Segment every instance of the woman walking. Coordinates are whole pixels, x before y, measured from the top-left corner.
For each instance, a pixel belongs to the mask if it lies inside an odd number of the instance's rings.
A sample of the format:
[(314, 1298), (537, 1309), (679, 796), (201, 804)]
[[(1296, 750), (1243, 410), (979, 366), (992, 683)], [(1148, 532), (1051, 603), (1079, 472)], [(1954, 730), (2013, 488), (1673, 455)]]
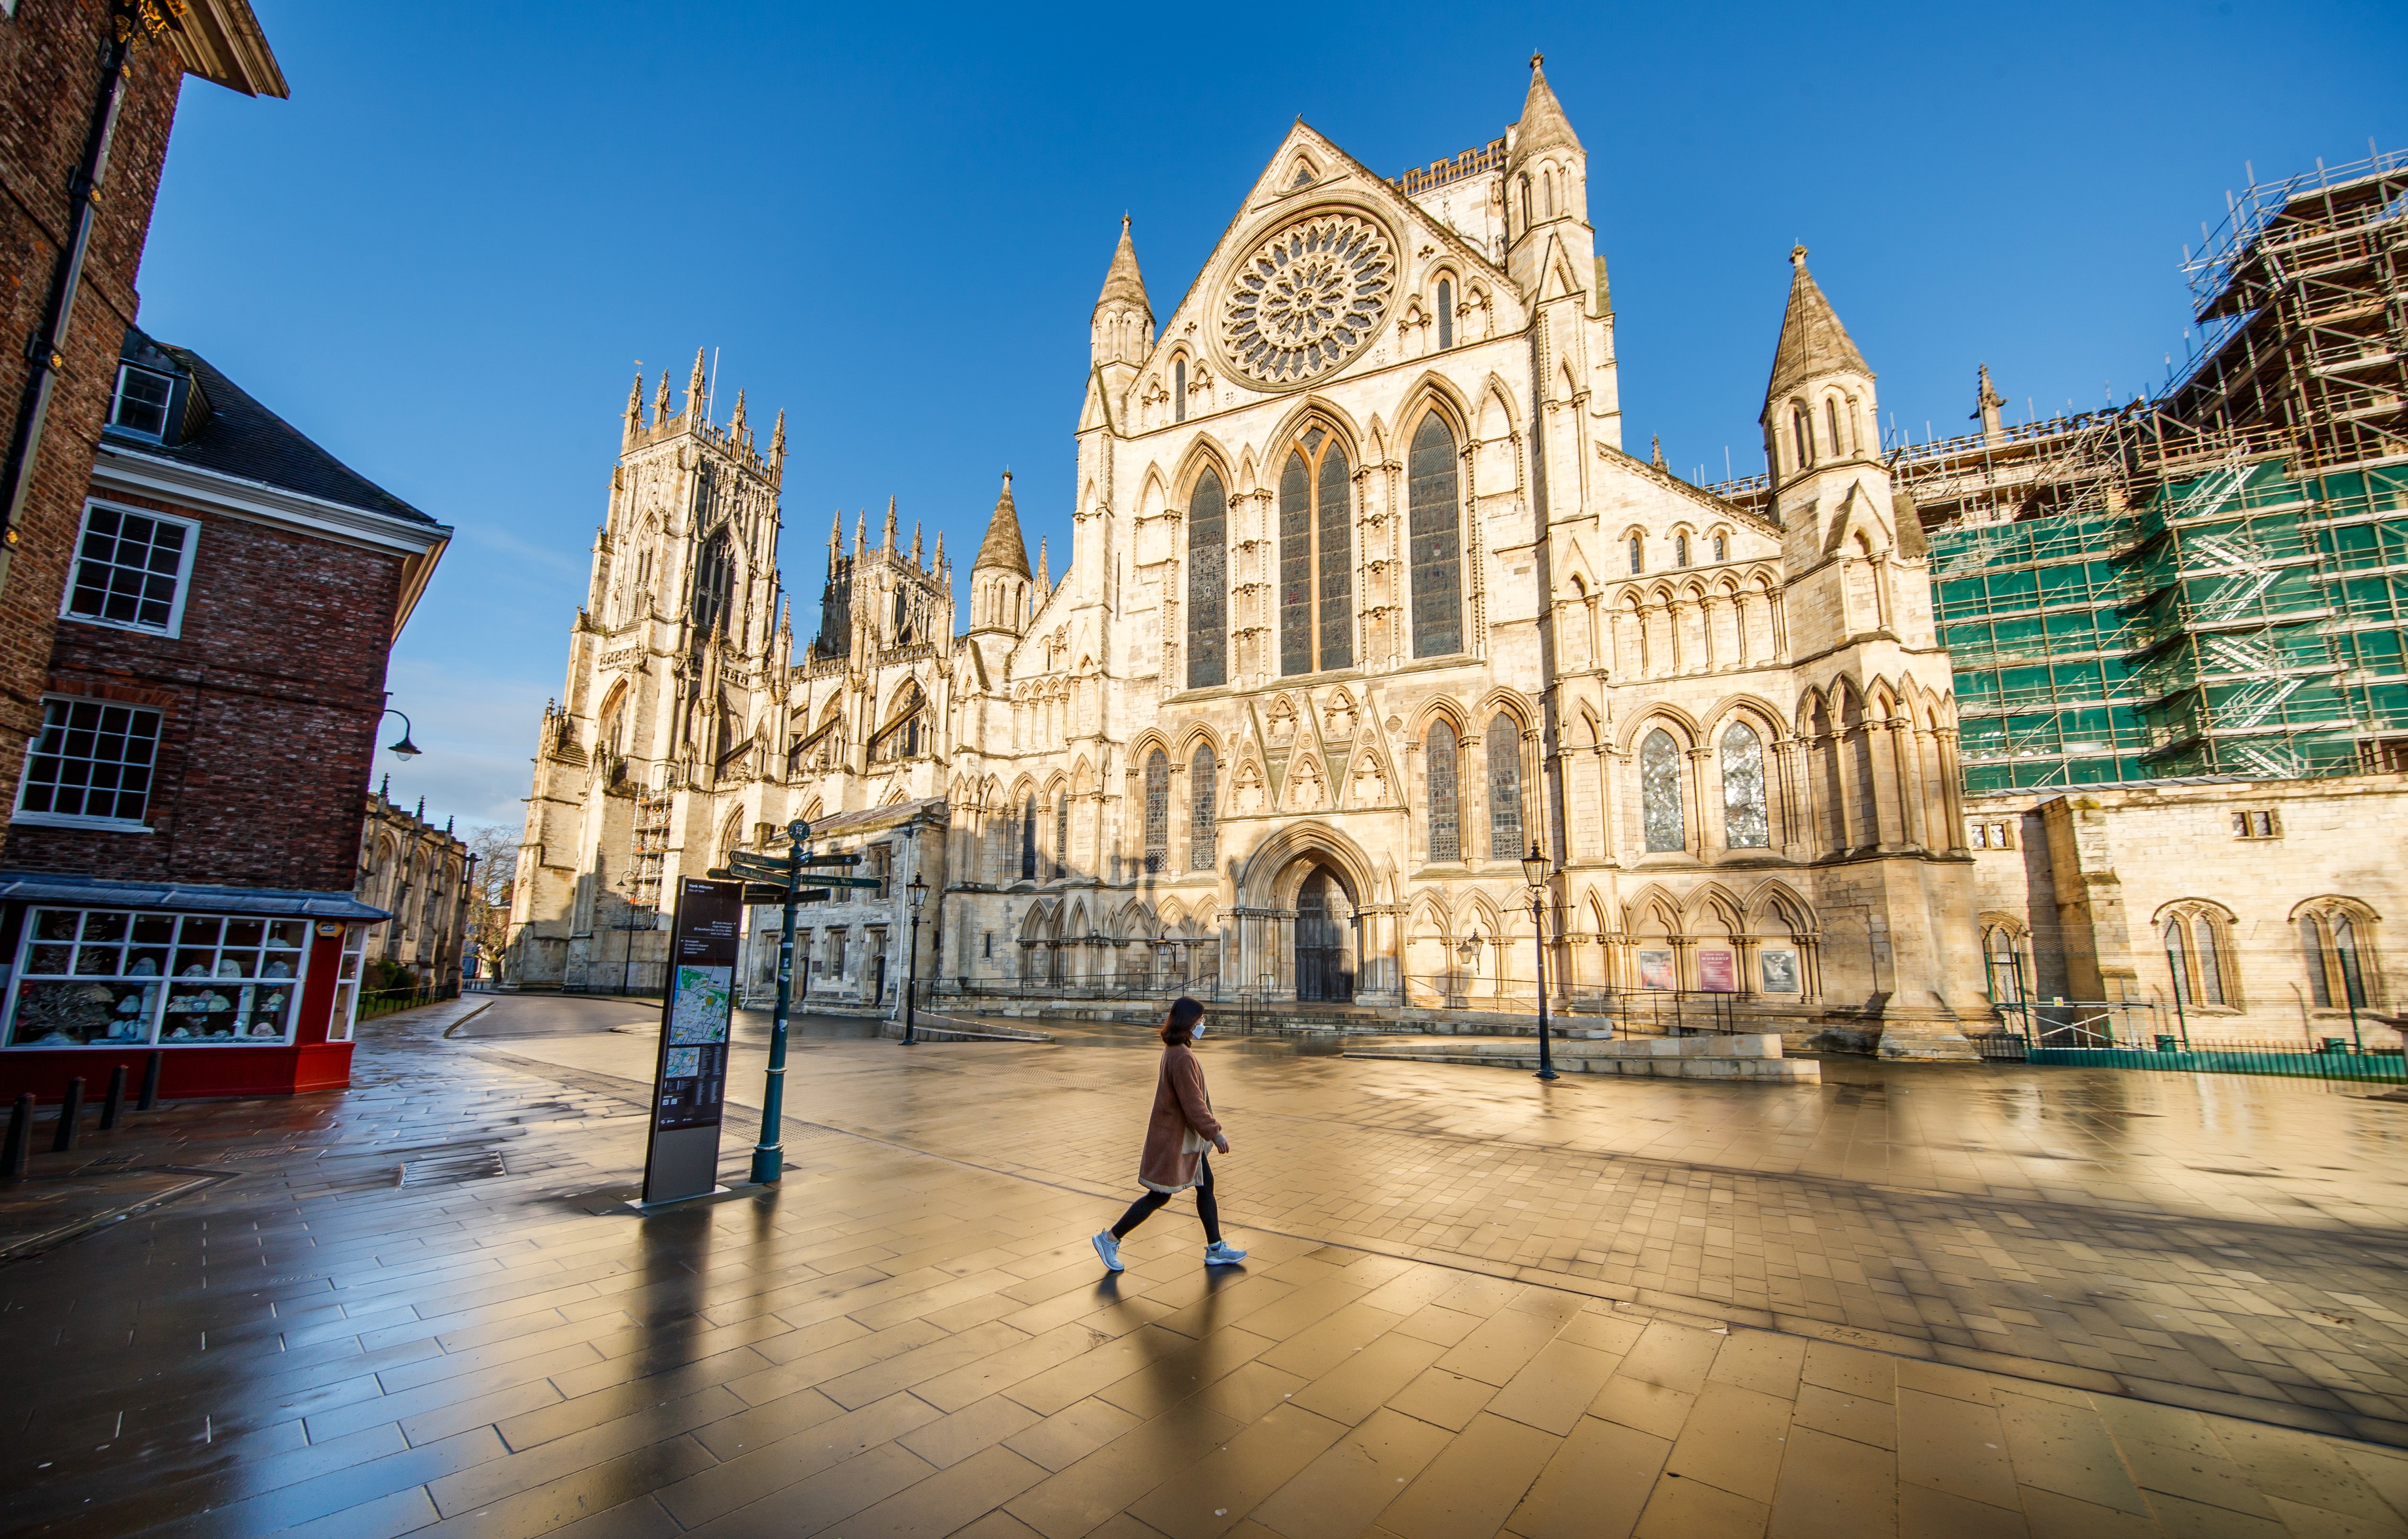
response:
[(1206, 1239), (1205, 1265), (1234, 1265), (1247, 1254), (1230, 1247), (1221, 1237), (1211, 1174), (1205, 1152), (1209, 1146), (1226, 1155), (1231, 1146), (1211, 1111), (1202, 1072), (1190, 1045), (1205, 1034), (1202, 1005), (1191, 997), (1175, 1000), (1159, 1033), (1165, 1046), (1140, 1161), (1140, 1180), (1148, 1189), (1110, 1230), (1094, 1234), (1092, 1242), (1110, 1272), (1123, 1272), (1118, 1242), (1179, 1191), (1194, 1188)]

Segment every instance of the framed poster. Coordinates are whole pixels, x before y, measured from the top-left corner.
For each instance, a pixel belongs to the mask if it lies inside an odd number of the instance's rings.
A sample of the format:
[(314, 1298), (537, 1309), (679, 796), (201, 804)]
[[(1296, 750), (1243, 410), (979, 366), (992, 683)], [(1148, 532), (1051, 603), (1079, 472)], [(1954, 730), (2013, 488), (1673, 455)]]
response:
[(1799, 957), (1795, 948), (1765, 947), (1759, 952), (1762, 990), (1768, 993), (1800, 993)]
[(1670, 990), (1676, 989), (1672, 950), (1669, 949), (1642, 949), (1638, 952), (1640, 986), (1642, 990)]
[(649, 1204), (710, 1193), (715, 1189), (736, 967), (742, 923), (741, 883), (681, 878), (673, 924), (642, 1204)]
[(1735, 953), (1727, 949), (1701, 949), (1698, 953), (1699, 989), (1708, 991), (1732, 992), (1737, 990)]

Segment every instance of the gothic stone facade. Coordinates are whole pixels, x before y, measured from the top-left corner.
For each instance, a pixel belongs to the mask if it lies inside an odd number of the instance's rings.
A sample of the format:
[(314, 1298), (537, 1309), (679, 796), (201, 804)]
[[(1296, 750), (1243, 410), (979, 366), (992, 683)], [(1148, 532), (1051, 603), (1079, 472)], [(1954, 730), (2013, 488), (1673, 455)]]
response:
[(1394, 1009), (1531, 999), (1534, 944), (1522, 856), (1545, 855), (1551, 992), (1703, 989), (1902, 1053), (1965, 1053), (1956, 1024), (1985, 1006), (1946, 657), (1935, 639), (1921, 538), (1878, 457), (1873, 378), (1797, 253), (1762, 420), (1776, 481), (1769, 516), (1733, 508), (1623, 449), (1610, 292), (1587, 214), (1584, 153), (1535, 62), (1522, 119), (1489, 146), (1391, 182), (1300, 122), (1280, 147), (1178, 308), (1157, 328), (1125, 224), (1093, 318), (1067, 572), (1030, 571), (1007, 484), (969, 577), (968, 626), (955, 636), (948, 563), (901, 549), (892, 508), (880, 544), (833, 535), (821, 638), (799, 652), (772, 615), (779, 461), (705, 420), (699, 377), (681, 417), (636, 402), (561, 705), (545, 720), (515, 922), (521, 976), (570, 982), (599, 928), (637, 791), (656, 788), (667, 864), (695, 874), (731, 845), (763, 845), (785, 817), (942, 796), (951, 819), (923, 971), (957, 989), (1189, 986)]

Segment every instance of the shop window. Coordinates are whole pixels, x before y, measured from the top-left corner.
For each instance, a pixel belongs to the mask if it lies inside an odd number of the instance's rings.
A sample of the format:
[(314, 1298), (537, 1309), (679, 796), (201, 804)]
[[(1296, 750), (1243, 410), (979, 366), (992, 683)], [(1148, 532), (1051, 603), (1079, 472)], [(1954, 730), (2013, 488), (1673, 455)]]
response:
[(360, 991), (360, 977), (368, 926), (354, 923), (347, 926), (338, 965), (337, 984), (328, 1023), (328, 1041), (349, 1041), (352, 1037)]
[(18, 821), (142, 828), (156, 753), (161, 713), (95, 700), (53, 698), (44, 701), (44, 729), (28, 756), (20, 796)]
[(308, 922), (302, 919), (36, 907), (28, 917), (10, 1007), (10, 1047), (282, 1042), (288, 1039), (304, 966)]
[(178, 635), (199, 526), (187, 520), (93, 505), (85, 507), (74, 569), (61, 612), (65, 618), (171, 636)]

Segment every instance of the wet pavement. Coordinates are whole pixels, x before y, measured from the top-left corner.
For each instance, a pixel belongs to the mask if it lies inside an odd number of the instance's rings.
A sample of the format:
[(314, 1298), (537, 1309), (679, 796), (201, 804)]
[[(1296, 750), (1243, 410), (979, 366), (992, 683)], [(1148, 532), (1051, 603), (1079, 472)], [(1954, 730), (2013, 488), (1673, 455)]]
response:
[[(165, 1108), (51, 1156), (0, 1197), (39, 1252), (0, 1267), (0, 1344), (15, 1370), (6, 1532), (87, 1534), (815, 1534), (1426, 1536), (2094, 1532), (2408, 1533), (2408, 1240), (2400, 1158), (2408, 1105), (2276, 1080), (1994, 1066), (1908, 1068), (1828, 1060), (1820, 1088), (1569, 1079), (1548, 1087), (1511, 1071), (1338, 1059), (1334, 1044), (1208, 1039), (1203, 1056), (1234, 1151), (1216, 1160), (1225, 1221), (1249, 1264), (1208, 1275), (1184, 1198), (1131, 1236), (1129, 1273), (1106, 1280), (1084, 1240), (1127, 1200), (1154, 1049), (1136, 1029), (1062, 1025), (1055, 1045), (896, 1045), (850, 1019), (804, 1022), (789, 1076), (786, 1181), (638, 1218), (621, 1204), (639, 1177), (656, 1007), (638, 1001), (504, 997), (369, 1025), (350, 1093)], [(731, 1092), (755, 1102), (766, 1022), (740, 1019)], [(723, 1180), (741, 1181), (753, 1126), (738, 1111), (724, 1133)]]

